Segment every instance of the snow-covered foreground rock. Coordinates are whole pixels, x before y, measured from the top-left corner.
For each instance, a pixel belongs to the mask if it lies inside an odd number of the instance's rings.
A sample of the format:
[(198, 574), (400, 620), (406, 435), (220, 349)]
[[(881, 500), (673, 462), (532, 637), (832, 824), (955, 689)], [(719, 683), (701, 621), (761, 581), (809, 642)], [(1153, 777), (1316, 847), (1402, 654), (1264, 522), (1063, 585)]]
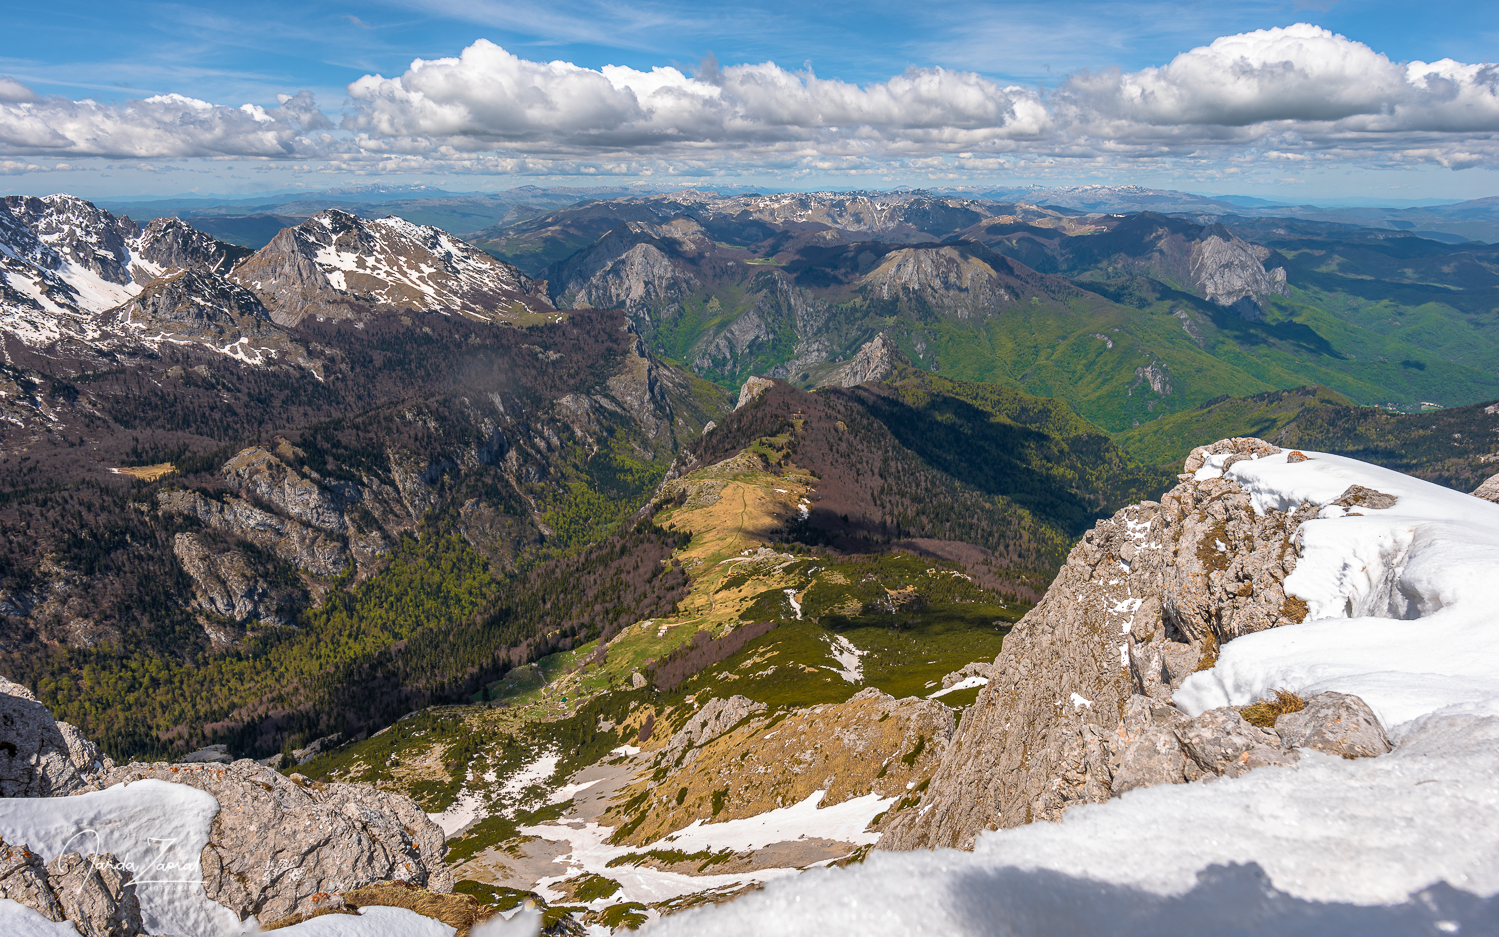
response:
[[(878, 934), (1499, 933), (1499, 553), (1499, 505), (1327, 453), (1286, 453), (1255, 440), (1231, 440), (1198, 450), (1181, 485), (1156, 505), (1146, 502), (1103, 522), (1080, 543), (1046, 599), (1015, 631), (994, 668), (995, 678), (965, 719), (903, 845), (921, 846), (923, 836), (960, 836), (965, 823), (988, 823), (969, 838), (974, 851), (877, 852), (859, 867), (813, 871), (727, 905), (666, 918), (653, 934)], [(1342, 757), (1294, 745), (1307, 738), (1294, 713), (1274, 725), (1293, 757), (1214, 774), (1199, 763), (1195, 732), (1207, 720), (1230, 734), (1254, 731), (1234, 708), (1288, 688), (1320, 706), (1367, 704), (1397, 746), (1388, 755), (1377, 745)], [(1150, 784), (1120, 783), (1132, 760)], [(1011, 764), (1010, 743), (1024, 756)]]
[[(1174, 700), (1191, 714), (1218, 706), (1250, 703), (1275, 687), (1296, 687), (1308, 694), (1329, 688), (1361, 696), (1389, 727), (1448, 706), (1499, 699), (1499, 506), (1395, 472), (1338, 456), (1310, 452), (1306, 461), (1287, 463), (1287, 452), (1221, 467), (1226, 456), (1214, 456), (1196, 473), (1199, 478), (1221, 476), (1233, 479), (1248, 493), (1257, 512), (1285, 510), (1307, 501), (1320, 508), (1317, 518), (1304, 522), (1298, 535), (1300, 559), (1284, 588), (1309, 606), (1305, 622), (1243, 637), (1224, 647), (1216, 667), (1186, 679)], [(1371, 495), (1349, 508), (1333, 503), (1353, 486), (1393, 496), (1393, 505), (1379, 508)]]

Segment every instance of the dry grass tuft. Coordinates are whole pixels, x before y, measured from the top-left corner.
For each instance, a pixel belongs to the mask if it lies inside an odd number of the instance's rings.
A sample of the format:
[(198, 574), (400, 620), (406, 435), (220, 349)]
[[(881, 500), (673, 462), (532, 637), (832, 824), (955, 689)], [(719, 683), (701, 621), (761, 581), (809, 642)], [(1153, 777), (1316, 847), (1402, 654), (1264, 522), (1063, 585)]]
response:
[(291, 915), (268, 924), (261, 925), (260, 931), (270, 931), (280, 929), (302, 923), (308, 920), (330, 914), (357, 914), (357, 911), (349, 907), (324, 907), (305, 913)]
[(437, 894), (405, 882), (391, 881), (371, 885), (345, 892), (343, 896), (346, 904), (353, 907), (384, 906), (404, 908), (454, 927), (457, 933), (454, 937), (466, 937), (472, 926), (494, 915), (497, 910), (485, 907), (471, 895), (459, 894)]
[(1279, 716), (1304, 710), (1306, 703), (1302, 697), (1285, 689), (1276, 690), (1275, 697), (1265, 699), (1241, 710), (1242, 717), (1251, 724), (1263, 728), (1273, 728)]
[(1210, 669), (1216, 664), (1219, 654), (1219, 646), (1215, 634), (1209, 629), (1204, 636), (1201, 653), (1195, 671), (1199, 672)]
[(1294, 623), (1302, 623), (1309, 612), (1309, 606), (1303, 599), (1287, 594), (1281, 609), (1281, 616)]

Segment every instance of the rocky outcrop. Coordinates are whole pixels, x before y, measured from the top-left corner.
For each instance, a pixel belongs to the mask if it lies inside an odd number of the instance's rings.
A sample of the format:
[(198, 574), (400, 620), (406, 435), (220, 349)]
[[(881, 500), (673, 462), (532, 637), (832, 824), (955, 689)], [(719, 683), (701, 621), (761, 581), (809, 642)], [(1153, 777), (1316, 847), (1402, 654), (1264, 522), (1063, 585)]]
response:
[(192, 786), (215, 796), (220, 806), (201, 856), (207, 896), (245, 918), (254, 914), (263, 924), (308, 911), (329, 895), (381, 881), (400, 880), (438, 892), (451, 892), (454, 879), (442, 863), (444, 834), (410, 798), (357, 784), (324, 784), (293, 780), (246, 759), (227, 765), (130, 764), (106, 771), (92, 779), (93, 790), (147, 778)]
[(44, 866), (40, 858), (23, 844), (13, 845), (0, 840), (0, 898), (16, 901), (54, 922), (70, 922), (82, 937), (135, 937), (142, 932), (141, 914), (132, 879), (112, 854), (63, 854)]
[(258, 508), (243, 499), (227, 495), (222, 501), (211, 500), (192, 490), (160, 491), (157, 501), (162, 511), (193, 516), (212, 529), (240, 537), (270, 551), (280, 558), (316, 576), (329, 577), (338, 575), (348, 567), (350, 560), (348, 547), (336, 536)]
[(72, 922), (83, 937), (132, 937), (142, 932), (141, 911), (129, 873), (123, 870), (112, 854), (92, 854), (86, 857), (74, 852), (58, 856), (46, 866), (47, 877), (65, 919)]
[[(1313, 506), (1256, 514), (1245, 491), (1232, 479), (1185, 476), (1161, 501), (1135, 504), (1098, 523), (1074, 548), (1045, 597), (1011, 632), (976, 703), (968, 709), (920, 809), (898, 819), (880, 847), (971, 846), (981, 831), (1058, 818), (1072, 805), (1106, 800), (1138, 786), (1228, 775), (1259, 765), (1294, 763), (1291, 749), (1306, 744), (1311, 734), (1279, 736), (1246, 723), (1236, 712), (1214, 711), (1190, 720), (1169, 703), (1185, 676), (1214, 663), (1219, 645), (1246, 634), (1304, 618), (1307, 607), (1282, 587), (1298, 560), (1295, 536), (1299, 524), (1317, 512)], [(1194, 450), (1184, 466), (1191, 474), (1211, 455), (1248, 460), (1280, 450), (1257, 439), (1230, 439)], [(1377, 744), (1343, 742), (1371, 752)]]
[(272, 321), (267, 310), (253, 293), (217, 274), (191, 269), (172, 271), (151, 281), (137, 295), (112, 312), (120, 327), (132, 330), (141, 338), (156, 342), (201, 343), (251, 363), (262, 363), (272, 358), (306, 367), (318, 368), (303, 349)]
[(1487, 479), (1477, 488), (1471, 493), (1475, 496), (1493, 502), (1499, 503), (1499, 474), (1495, 474)]
[[(242, 450), (223, 464), (220, 471), (222, 476), (242, 493), (268, 503), (287, 516), (305, 525), (333, 533), (344, 533), (347, 528), (342, 506), (338, 497), (284, 462), (265, 448), (256, 446)], [(358, 500), (357, 486), (345, 486), (354, 488), (351, 500)], [(293, 448), (282, 443), (290, 455), (296, 452)]]
[(742, 386), (735, 406), (735, 410), (739, 409), (752, 402), (759, 397), (775, 383), (770, 379), (757, 376), (752, 376), (746, 380)]
[(114, 763), (72, 725), (56, 721), (28, 689), (0, 676), (0, 797), (40, 797), (65, 795), (82, 790), (96, 772), (112, 769)]
[(980, 662), (972, 662), (957, 670), (944, 675), (941, 682), (942, 689), (947, 689), (965, 680), (976, 677), (986, 680), (990, 677), (992, 670), (992, 662), (982, 661)]
[(822, 386), (852, 387), (868, 382), (883, 381), (895, 374), (901, 367), (910, 366), (910, 361), (887, 334), (881, 332), (862, 346), (851, 359), (818, 384)]
[(1284, 295), (1287, 289), (1285, 268), (1279, 267), (1267, 270), (1262, 263), (1272, 255), (1267, 248), (1246, 242), (1217, 225), (1209, 227), (1207, 236), (1193, 242), (1190, 261), (1192, 276), (1206, 297), (1217, 304), (1234, 308), (1242, 318), (1253, 320), (1263, 318), (1259, 302), (1270, 295)]
[(1373, 757), (1392, 751), (1392, 745), (1384, 728), (1367, 704), (1357, 696), (1335, 692), (1324, 692), (1307, 701), (1304, 709), (1280, 715), (1273, 724), (1282, 744), (1289, 748), (1310, 748), (1348, 758)]
[[(296, 597), (293, 589), (272, 587), (243, 553), (236, 550), (216, 550), (198, 534), (183, 532), (173, 538), (173, 551), (183, 569), (195, 583), (195, 603), (204, 611), (240, 625), (255, 621), (276, 625), (289, 623), (283, 610)], [(236, 635), (212, 629), (208, 632), (216, 645), (229, 644)]]
[(681, 755), (689, 749), (701, 746), (723, 734), (748, 717), (767, 709), (765, 704), (738, 695), (725, 699), (715, 697), (695, 713), (679, 731), (675, 733), (657, 755), (656, 763), (675, 763)]

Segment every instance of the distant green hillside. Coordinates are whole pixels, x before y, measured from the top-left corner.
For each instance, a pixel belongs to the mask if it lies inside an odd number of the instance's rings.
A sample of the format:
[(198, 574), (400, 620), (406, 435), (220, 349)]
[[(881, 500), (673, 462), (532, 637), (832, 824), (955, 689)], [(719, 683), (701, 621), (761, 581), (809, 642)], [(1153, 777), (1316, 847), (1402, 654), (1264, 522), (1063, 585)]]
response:
[(1246, 397), (1220, 396), (1188, 411), (1171, 415), (1113, 435), (1114, 441), (1144, 463), (1167, 465), (1180, 463), (1195, 446), (1234, 436), (1253, 436), (1269, 440), (1309, 408), (1324, 406), (1351, 408), (1357, 406), (1345, 397), (1325, 387), (1315, 385), (1283, 391), (1273, 391)]
[(1226, 397), (1113, 436), (1116, 442), (1142, 462), (1166, 465), (1178, 464), (1194, 446), (1229, 436), (1257, 436), (1284, 447), (1333, 452), (1405, 472), (1461, 491), (1470, 491), (1499, 469), (1499, 406), (1482, 403), (1418, 414), (1401, 414), (1374, 407), (1358, 407), (1325, 387), (1305, 387), (1244, 397)]

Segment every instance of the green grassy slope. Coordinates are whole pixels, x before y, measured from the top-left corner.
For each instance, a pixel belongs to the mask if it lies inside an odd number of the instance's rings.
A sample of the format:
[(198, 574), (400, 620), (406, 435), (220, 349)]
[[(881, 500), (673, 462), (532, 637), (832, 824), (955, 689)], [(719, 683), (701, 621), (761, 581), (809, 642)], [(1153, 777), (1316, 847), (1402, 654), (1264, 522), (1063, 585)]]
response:
[(1499, 411), (1483, 403), (1425, 413), (1402, 414), (1378, 408), (1354, 406), (1345, 398), (1320, 386), (1259, 394), (1245, 398), (1225, 397), (1185, 412), (1115, 435), (1115, 440), (1139, 460), (1168, 466), (1179, 464), (1192, 447), (1227, 436), (1254, 435), (1285, 447), (1334, 452), (1411, 474), (1463, 491), (1470, 491), (1499, 469)]

